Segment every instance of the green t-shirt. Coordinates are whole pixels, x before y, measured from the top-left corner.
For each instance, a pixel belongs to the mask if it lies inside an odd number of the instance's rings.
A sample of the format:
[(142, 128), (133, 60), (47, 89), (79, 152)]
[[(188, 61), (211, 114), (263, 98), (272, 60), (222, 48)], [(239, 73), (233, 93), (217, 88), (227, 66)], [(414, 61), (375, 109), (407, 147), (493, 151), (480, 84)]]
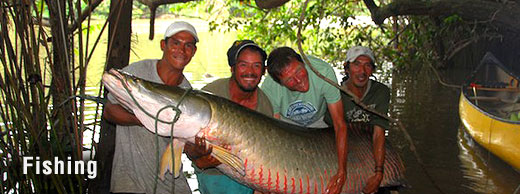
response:
[[(385, 129), (389, 129), (389, 121), (381, 117), (370, 112), (366, 111), (354, 103), (352, 99), (349, 95), (342, 93), (342, 98), (344, 109), (344, 114), (346, 122), (362, 122), (380, 126)], [(390, 99), (390, 92), (389, 88), (385, 85), (379, 82), (372, 80), (368, 82), (367, 90), (363, 96), (360, 100), (366, 105), (371, 108), (381, 113), (386, 115), (388, 112), (389, 103)], [(346, 88), (346, 85), (342, 85), (343, 88)]]
[[(263, 83), (261, 88), (270, 100), (275, 114), (279, 113), (282, 120), (290, 122), (301, 126), (310, 127), (324, 127), (328, 126), (323, 122), (323, 117), (327, 109), (327, 104), (332, 104), (338, 102), (340, 99), (340, 94), (339, 90), (319, 77), (306, 65), (305, 66), (308, 72), (309, 80), (309, 90), (304, 93), (296, 91), (292, 91), (276, 82), (269, 76), (267, 76)], [(324, 76), (333, 81), (337, 81), (334, 71), (330, 65), (322, 60), (312, 56), (308, 56), (309, 59), (313, 67)]]

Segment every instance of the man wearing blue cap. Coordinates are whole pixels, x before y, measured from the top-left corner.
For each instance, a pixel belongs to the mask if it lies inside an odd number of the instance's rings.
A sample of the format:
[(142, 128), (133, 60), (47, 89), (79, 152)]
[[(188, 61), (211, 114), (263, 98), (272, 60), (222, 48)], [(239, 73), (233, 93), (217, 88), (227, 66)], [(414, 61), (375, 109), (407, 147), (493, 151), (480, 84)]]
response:
[[(262, 76), (265, 72), (265, 62), (268, 54), (256, 44), (250, 40), (235, 41), (227, 53), (228, 57), (228, 62), (231, 67), (231, 77), (217, 80), (207, 85), (202, 89), (213, 93), (216, 95), (229, 99), (241, 105), (269, 116), (272, 117), (273, 111), (269, 99), (258, 86)], [(185, 147), (185, 152), (195, 165), (195, 171), (198, 181), (200, 194), (225, 194), (229, 193), (238, 194), (249, 194), (253, 193), (253, 189), (247, 187), (229, 178), (214, 167), (220, 164), (217, 160), (210, 156), (211, 149), (205, 150), (205, 144), (200, 139), (196, 139), (198, 145), (187, 144)]]
[[(112, 171), (110, 192), (115, 193), (153, 193), (156, 186), (156, 193), (174, 193), (179, 194), (192, 193), (182, 171), (179, 178), (174, 178), (172, 174), (166, 174), (165, 180), (157, 180), (157, 186), (155, 181), (157, 176), (156, 167), (159, 163), (156, 160), (156, 142), (161, 150), (159, 154), (162, 154), (170, 141), (168, 137), (159, 137), (158, 143), (156, 140), (156, 135), (145, 129), (135, 115), (119, 105), (113, 96), (109, 94), (107, 97), (108, 101), (104, 107), (103, 117), (108, 120), (116, 124), (116, 143)], [(160, 43), (160, 47), (163, 52), (161, 59), (145, 60), (133, 63), (122, 70), (141, 78), (153, 82), (170, 86), (176, 86), (190, 88), (190, 84), (183, 74), (184, 68), (191, 60), (197, 49), (196, 45), (198, 38), (195, 28), (188, 22), (178, 21), (171, 24), (167, 29), (165, 33), (164, 38)], [(175, 184), (175, 191), (172, 191), (172, 184)]]

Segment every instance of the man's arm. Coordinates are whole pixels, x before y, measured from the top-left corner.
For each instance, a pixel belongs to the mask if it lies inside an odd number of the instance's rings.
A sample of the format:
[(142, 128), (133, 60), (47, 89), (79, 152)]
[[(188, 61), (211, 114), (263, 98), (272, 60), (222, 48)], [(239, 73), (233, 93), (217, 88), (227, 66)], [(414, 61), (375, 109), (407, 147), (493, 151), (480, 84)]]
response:
[(347, 159), (348, 148), (347, 133), (347, 127), (346, 123), (344, 119), (343, 106), (341, 99), (335, 103), (328, 104), (328, 108), (332, 119), (335, 132), (336, 144), (338, 159), (338, 172), (330, 180), (327, 186), (326, 193), (331, 194), (335, 194), (340, 193), (343, 186), (345, 182), (347, 173), (346, 171)]
[(118, 125), (130, 126), (131, 125), (142, 125), (135, 115), (129, 112), (119, 104), (113, 104), (108, 101), (107, 102), (104, 107), (103, 117), (109, 121)]
[(373, 151), (375, 163), (374, 171), (374, 175), (373, 175), (368, 179), (367, 184), (364, 188), (363, 191), (365, 193), (372, 193), (377, 192), (380, 184), (383, 178), (384, 165), (385, 155), (385, 149), (384, 145), (385, 141), (385, 136), (384, 129), (378, 125), (374, 125), (373, 138)]

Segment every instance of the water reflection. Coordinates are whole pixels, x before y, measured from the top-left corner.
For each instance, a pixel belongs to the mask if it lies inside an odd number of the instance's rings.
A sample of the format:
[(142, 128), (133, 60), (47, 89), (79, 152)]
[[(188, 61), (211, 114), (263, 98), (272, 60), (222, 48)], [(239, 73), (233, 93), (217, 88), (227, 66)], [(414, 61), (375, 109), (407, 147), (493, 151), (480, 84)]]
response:
[(520, 174), (509, 166), (492, 155), (488, 156), (486, 151), (484, 155), (474, 154), (482, 150), (464, 136), (460, 129), (461, 124), (458, 113), (458, 107), (459, 89), (445, 87), (439, 84), (432, 71), (426, 66), (417, 65), (412, 69), (393, 72), (392, 99), (390, 112), (391, 116), (402, 122), (413, 139), (422, 160), (427, 171), (433, 179), (433, 182), (428, 179), (417, 160), (410, 151), (408, 143), (396, 128), (390, 131), (389, 140), (396, 148), (400, 150), (407, 169), (406, 176), (411, 188), (403, 190), (399, 193), (442, 193), (434, 188), (434, 184), (441, 188), (443, 193), (486, 194), (490, 193), (503, 194), (510, 194), (514, 192), (520, 182)]
[[(468, 187), (479, 193), (489, 193), (504, 194), (515, 193), (516, 189), (520, 188), (520, 182), (518, 179), (518, 173), (510, 166), (505, 163), (477, 144), (465, 130), (462, 124), (458, 131), (458, 136), (457, 134), (460, 150), (459, 157), (462, 163), (461, 165), (461, 169), (464, 174), (466, 179), (470, 180), (467, 185), (463, 185)], [(517, 185), (516, 188), (513, 186)]]
[[(479, 149), (475, 143), (468, 134), (464, 130), (462, 125), (457, 134), (460, 150), (459, 157), (462, 163), (461, 167), (463, 172), (466, 176), (465, 177), (471, 181), (467, 187), (472, 188), (476, 191), (484, 193), (491, 193), (491, 191), (497, 190), (496, 181), (492, 180), (490, 176), (487, 175), (489, 171), (485, 164), (483, 159), (476, 154), (475, 150)], [(489, 160), (489, 153), (488, 158)]]

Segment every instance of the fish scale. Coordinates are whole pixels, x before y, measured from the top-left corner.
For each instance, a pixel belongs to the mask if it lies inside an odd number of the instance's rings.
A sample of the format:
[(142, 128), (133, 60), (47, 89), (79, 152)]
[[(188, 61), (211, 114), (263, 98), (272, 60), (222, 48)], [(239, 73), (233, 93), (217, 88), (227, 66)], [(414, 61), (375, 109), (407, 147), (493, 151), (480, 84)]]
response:
[[(201, 121), (193, 123), (178, 123), (185, 120), (180, 120), (175, 125), (174, 137), (182, 141), (194, 141), (194, 135), (204, 135), (209, 144), (225, 148), (231, 157), (237, 157), (241, 166), (237, 167), (224, 162), (216, 168), (235, 180), (255, 189), (266, 192), (293, 193), (322, 193), (325, 189), (329, 179), (337, 170), (337, 155), (335, 143), (334, 130), (330, 128), (324, 129), (309, 129), (283, 122), (264, 115), (246, 108), (226, 99), (202, 91), (190, 91), (182, 102), (180, 108), (186, 121)], [(373, 174), (374, 162), (372, 157), (371, 148), (366, 148), (369, 144), (371, 135), (362, 127), (354, 125), (349, 125), (349, 152), (347, 168), (347, 178), (342, 193), (360, 193), (367, 178)], [(119, 76), (126, 80), (130, 79), (128, 75), (112, 72), (103, 76), (103, 80), (109, 91), (121, 93), (122, 87), (117, 84), (127, 84), (133, 95), (147, 94), (146, 98), (158, 99), (155, 102), (177, 104), (185, 90), (180, 88), (163, 86), (134, 78), (129, 81), (117, 83), (118, 79), (111, 79), (111, 76)], [(397, 155), (386, 152), (385, 174), (380, 186), (401, 186), (404, 181), (403, 174), (404, 168), (400, 159)], [(160, 131), (167, 131), (169, 126), (162, 124)], [(142, 122), (152, 118), (138, 117)], [(150, 108), (149, 112), (153, 114), (158, 111)], [(129, 103), (130, 99), (117, 99)], [(116, 95), (121, 98), (126, 95)], [(189, 134), (194, 134), (190, 137), (185, 137)]]

